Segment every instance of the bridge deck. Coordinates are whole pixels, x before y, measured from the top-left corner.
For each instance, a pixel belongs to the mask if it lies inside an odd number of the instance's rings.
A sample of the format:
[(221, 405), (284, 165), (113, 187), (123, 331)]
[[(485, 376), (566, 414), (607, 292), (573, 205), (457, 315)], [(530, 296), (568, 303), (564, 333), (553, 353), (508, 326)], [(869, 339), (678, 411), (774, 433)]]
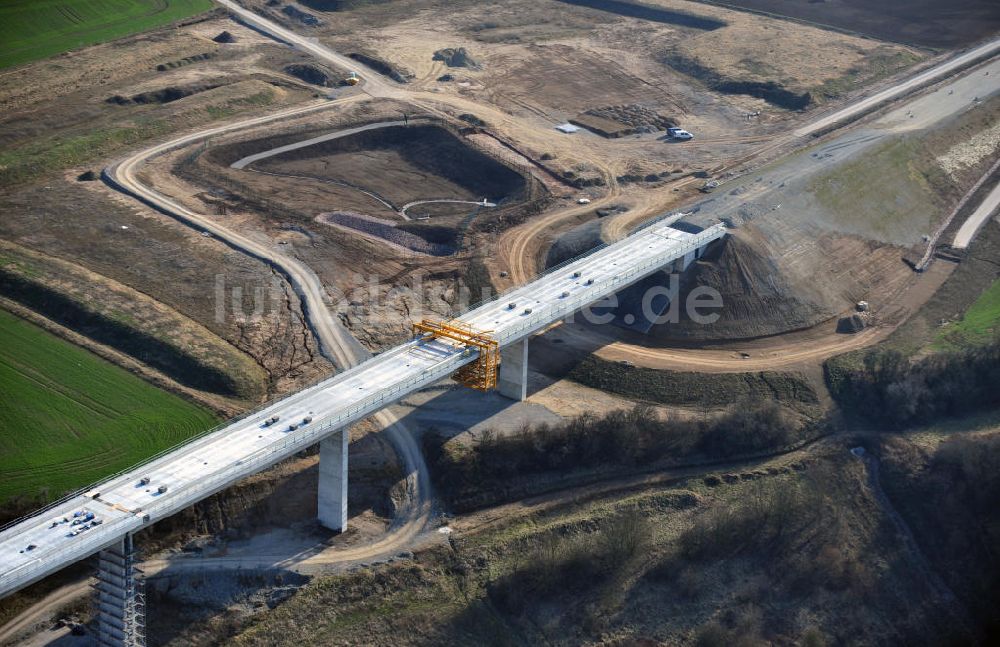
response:
[[(442, 379), (476, 356), (448, 339), (404, 343), (353, 368), (232, 421), (221, 428), (66, 499), (0, 532), (0, 597), (114, 543), (124, 535), (170, 515), (321, 440), (325, 436), (391, 404), (411, 392)], [(514, 342), (616, 292), (725, 234), (721, 224), (697, 234), (681, 232), (662, 221), (567, 265), (471, 311), (458, 319), (480, 330), (490, 330), (501, 346)], [(101, 523), (72, 536), (74, 514), (91, 512)], [(290, 423), (299, 423), (309, 415), (313, 420), (290, 431)], [(265, 420), (279, 415), (279, 422), (265, 427)]]

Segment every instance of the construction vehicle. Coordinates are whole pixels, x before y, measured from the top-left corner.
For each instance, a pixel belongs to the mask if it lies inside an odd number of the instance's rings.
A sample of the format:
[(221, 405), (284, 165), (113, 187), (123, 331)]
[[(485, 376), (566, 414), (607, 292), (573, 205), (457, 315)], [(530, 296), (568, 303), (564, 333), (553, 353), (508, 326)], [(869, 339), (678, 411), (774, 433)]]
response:
[(355, 86), (360, 83), (360, 79), (356, 73), (352, 71), (350, 75), (346, 78), (342, 80), (341, 84), (347, 86)]

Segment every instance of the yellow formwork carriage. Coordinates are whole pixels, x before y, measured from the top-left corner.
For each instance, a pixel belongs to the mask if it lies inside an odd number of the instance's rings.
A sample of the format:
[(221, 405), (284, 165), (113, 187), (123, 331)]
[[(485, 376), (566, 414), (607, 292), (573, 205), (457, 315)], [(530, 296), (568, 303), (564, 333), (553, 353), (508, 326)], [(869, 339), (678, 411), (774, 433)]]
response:
[(439, 322), (426, 319), (413, 325), (414, 334), (453, 340), (469, 348), (475, 348), (479, 352), (477, 360), (462, 367), (452, 375), (453, 379), (470, 388), (481, 391), (488, 391), (496, 388), (500, 360), (499, 343), (489, 335), (493, 331), (479, 331), (459, 321)]

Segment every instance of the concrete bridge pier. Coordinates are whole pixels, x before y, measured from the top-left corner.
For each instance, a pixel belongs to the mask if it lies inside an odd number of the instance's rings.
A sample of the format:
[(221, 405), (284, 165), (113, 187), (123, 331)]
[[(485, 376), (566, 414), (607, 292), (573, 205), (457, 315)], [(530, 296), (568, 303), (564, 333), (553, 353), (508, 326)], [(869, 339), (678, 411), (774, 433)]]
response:
[(135, 577), (136, 572), (132, 534), (127, 534), (113, 545), (99, 552), (98, 557), (96, 592), (97, 641), (100, 646), (114, 647), (141, 647), (145, 645), (145, 608), (142, 581)]
[(317, 516), (320, 523), (329, 529), (339, 532), (346, 530), (347, 522), (348, 450), (348, 428), (343, 428), (320, 442), (320, 451)]
[(521, 340), (502, 348), (500, 352), (501, 361), (497, 381), (497, 388), (500, 394), (516, 401), (526, 401), (527, 392), (528, 350), (529, 338), (525, 337)]
[(664, 269), (670, 269), (674, 272), (678, 273), (686, 271), (691, 264), (702, 257), (707, 246), (699, 247), (676, 259), (671, 266)]
[(677, 273), (683, 272), (696, 260), (698, 251), (696, 250), (686, 254), (674, 261), (673, 271)]

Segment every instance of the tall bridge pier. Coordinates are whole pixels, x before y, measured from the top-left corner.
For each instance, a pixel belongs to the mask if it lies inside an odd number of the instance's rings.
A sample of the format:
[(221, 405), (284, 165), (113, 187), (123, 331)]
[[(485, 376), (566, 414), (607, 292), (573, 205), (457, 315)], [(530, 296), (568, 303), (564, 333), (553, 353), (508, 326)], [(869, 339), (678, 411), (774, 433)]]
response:
[(343, 532), (347, 526), (348, 447), (349, 433), (347, 428), (343, 428), (320, 441), (320, 450), (317, 517), (320, 523), (325, 527), (338, 532)]
[(98, 553), (96, 593), (97, 641), (99, 645), (110, 647), (145, 647), (145, 608), (143, 584), (136, 576), (134, 547), (131, 533), (125, 535), (116, 543)]
[(501, 358), (497, 383), (497, 389), (500, 394), (515, 401), (524, 401), (527, 397), (528, 355), (529, 337), (524, 338), (501, 349), (499, 354)]
[[(524, 401), (527, 397), (528, 363), (529, 337), (525, 336), (518, 341), (508, 344), (500, 349), (500, 361), (496, 387), (499, 394), (516, 401)], [(686, 271), (691, 264), (700, 259), (709, 243), (705, 245), (692, 249), (669, 264), (665, 269), (678, 273)]]

